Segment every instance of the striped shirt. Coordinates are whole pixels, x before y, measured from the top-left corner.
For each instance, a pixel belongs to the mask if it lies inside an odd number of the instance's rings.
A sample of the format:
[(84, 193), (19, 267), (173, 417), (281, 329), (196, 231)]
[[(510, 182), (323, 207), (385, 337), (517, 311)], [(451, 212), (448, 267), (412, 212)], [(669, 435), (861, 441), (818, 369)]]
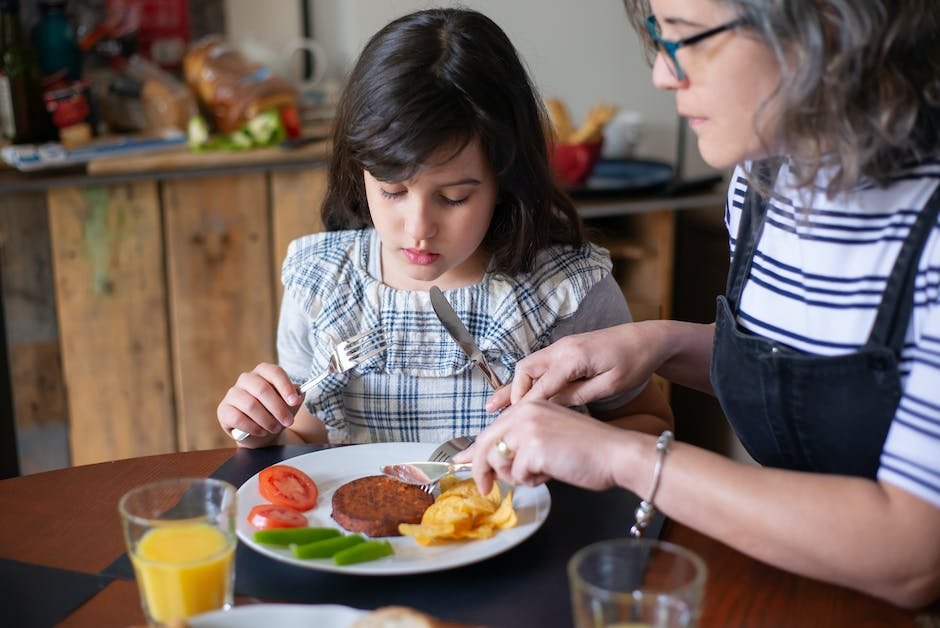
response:
[[(900, 248), (918, 214), (940, 182), (940, 160), (923, 164), (898, 177), (886, 188), (861, 185), (855, 190), (830, 199), (819, 185), (815, 191), (796, 190), (786, 165), (782, 167), (767, 207), (767, 217), (741, 298), (736, 323), (749, 332), (809, 353), (830, 356), (856, 352), (868, 338), (888, 278)], [(882, 451), (877, 478), (895, 485), (940, 507), (940, 225), (935, 225), (918, 262), (913, 310), (899, 362), (902, 395)], [(734, 173), (728, 195), (725, 220), (729, 232), (732, 257), (748, 184), (740, 166)]]
[[(392, 441), (441, 442), (459, 434), (477, 434), (496, 417), (483, 407), (493, 392), (482, 374), (448, 335), (435, 316), (426, 292), (394, 289), (381, 282), (380, 243), (375, 230), (323, 232), (293, 241), (281, 271), (285, 290), (278, 330), (278, 362), (296, 382), (324, 371), (335, 343), (381, 324), (389, 349), (344, 374), (332, 374), (307, 394), (306, 408), (325, 422), (331, 442), (358, 443)], [(444, 292), (502, 381), (509, 381), (517, 360), (565, 335), (630, 321), (630, 316), (620, 289), (610, 275), (611, 263), (607, 251), (592, 245), (583, 248), (553, 247), (540, 253), (532, 271), (516, 277), (487, 272), (480, 283)], [(591, 406), (600, 408), (621, 407), (639, 391), (633, 391)]]

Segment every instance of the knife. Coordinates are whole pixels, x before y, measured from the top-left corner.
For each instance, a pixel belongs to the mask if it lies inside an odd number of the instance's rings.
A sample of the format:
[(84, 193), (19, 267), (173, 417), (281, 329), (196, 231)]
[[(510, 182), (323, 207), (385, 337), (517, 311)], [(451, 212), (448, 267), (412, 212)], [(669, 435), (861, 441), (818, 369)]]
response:
[(469, 471), (473, 468), (470, 463), (460, 464), (426, 461), (409, 462), (383, 466), (380, 469), (383, 474), (408, 484), (419, 485), (429, 485), (437, 483), (445, 476), (451, 474)]
[(481, 370), (493, 389), (496, 390), (502, 387), (502, 382), (487, 362), (482, 352), (476, 344), (475, 340), (451, 306), (441, 291), (437, 286), (431, 286), (429, 291), (431, 304), (439, 320), (457, 344), (477, 367)]

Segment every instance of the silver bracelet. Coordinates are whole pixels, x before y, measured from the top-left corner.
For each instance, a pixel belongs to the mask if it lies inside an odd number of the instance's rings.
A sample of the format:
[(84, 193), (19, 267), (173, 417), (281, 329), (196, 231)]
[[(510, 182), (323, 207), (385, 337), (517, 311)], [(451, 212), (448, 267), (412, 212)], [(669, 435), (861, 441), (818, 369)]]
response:
[(635, 513), (636, 522), (630, 529), (630, 536), (637, 538), (641, 537), (643, 532), (652, 520), (654, 511), (654, 499), (658, 490), (662, 472), (663, 462), (674, 440), (674, 434), (667, 429), (659, 437), (656, 443), (657, 458), (654, 467), (652, 484), (648, 499), (642, 500)]

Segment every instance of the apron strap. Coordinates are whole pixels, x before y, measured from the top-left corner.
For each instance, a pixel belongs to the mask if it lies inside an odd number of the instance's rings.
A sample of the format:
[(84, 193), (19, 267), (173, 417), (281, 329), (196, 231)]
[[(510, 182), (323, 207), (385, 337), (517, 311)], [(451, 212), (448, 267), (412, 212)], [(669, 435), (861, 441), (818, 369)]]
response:
[(914, 295), (918, 264), (923, 249), (929, 236), (936, 226), (938, 214), (940, 210), (940, 186), (939, 184), (913, 223), (908, 236), (903, 243), (887, 281), (881, 302), (867, 344), (890, 347), (899, 357), (903, 346), (910, 318), (914, 305)]
[[(742, 211), (736, 238), (734, 256), (728, 274), (726, 294), (732, 312), (736, 314), (745, 282), (750, 272), (754, 253), (764, 227), (767, 199), (762, 197), (757, 186), (749, 184)], [(769, 160), (755, 162), (752, 173), (764, 188), (771, 189), (772, 168)]]

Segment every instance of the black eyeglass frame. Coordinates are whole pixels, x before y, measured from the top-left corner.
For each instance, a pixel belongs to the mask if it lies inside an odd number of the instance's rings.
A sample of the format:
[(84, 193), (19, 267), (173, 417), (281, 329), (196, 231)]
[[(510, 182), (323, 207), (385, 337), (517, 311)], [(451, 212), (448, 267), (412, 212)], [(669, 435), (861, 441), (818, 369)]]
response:
[(657, 52), (661, 51), (666, 53), (671, 63), (669, 65), (678, 81), (685, 80), (686, 74), (676, 56), (676, 52), (681, 48), (697, 43), (723, 32), (744, 25), (745, 19), (739, 18), (722, 24), (698, 34), (679, 40), (668, 40), (663, 38), (660, 33), (660, 28), (656, 17), (652, 15), (646, 18), (646, 29), (654, 44)]

